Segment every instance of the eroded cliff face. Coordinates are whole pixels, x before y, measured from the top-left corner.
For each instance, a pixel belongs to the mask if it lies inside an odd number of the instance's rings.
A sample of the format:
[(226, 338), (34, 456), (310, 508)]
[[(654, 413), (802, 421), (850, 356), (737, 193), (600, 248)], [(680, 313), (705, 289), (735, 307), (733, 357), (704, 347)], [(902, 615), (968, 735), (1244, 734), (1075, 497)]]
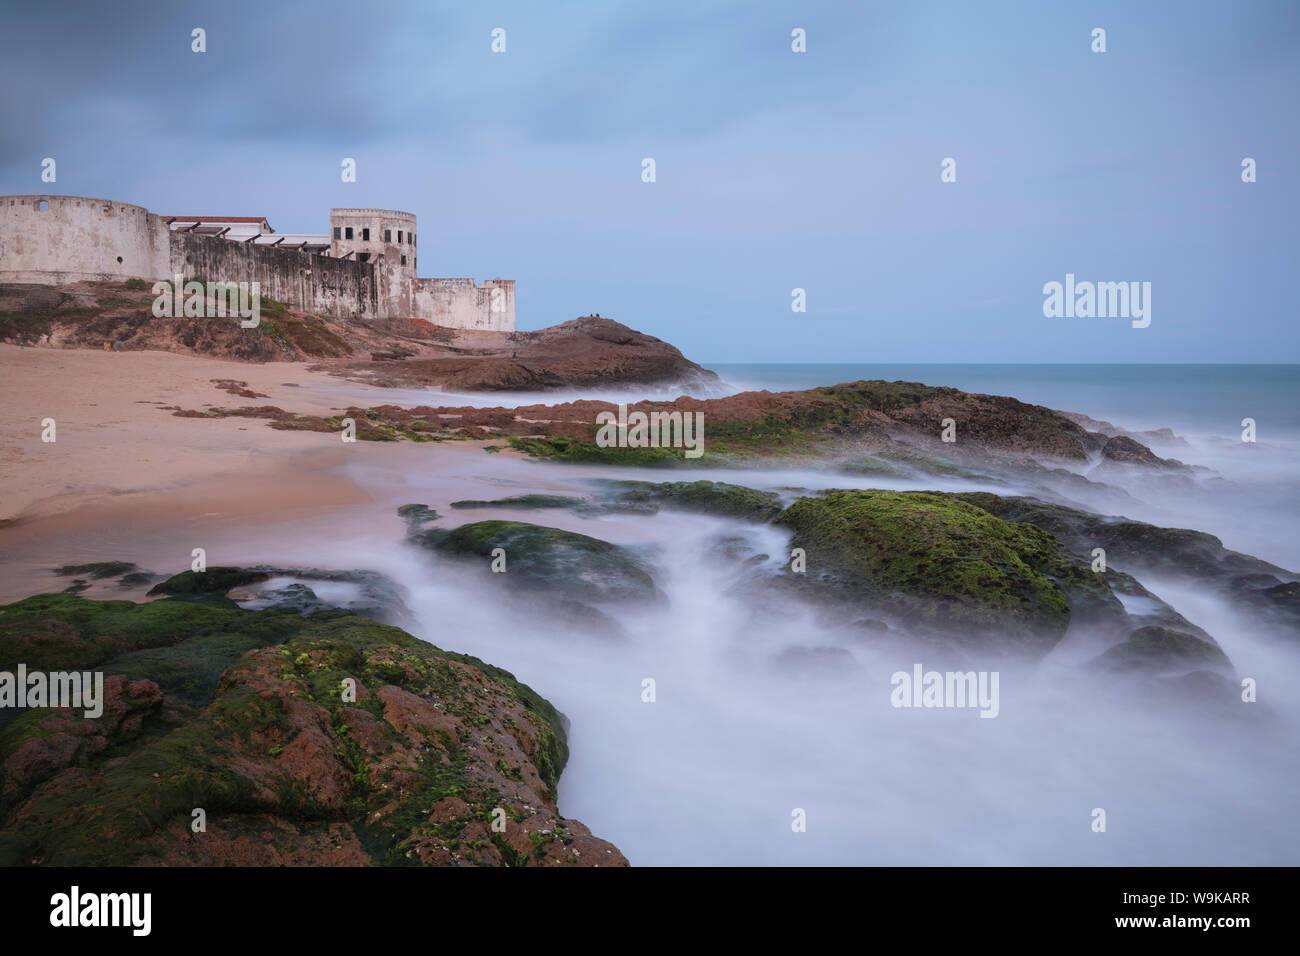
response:
[(291, 610), (242, 611), (221, 597), (164, 599), (147, 605), (45, 594), (0, 608), (0, 670), (100, 671), (105, 673), (103, 715), (91, 720), (75, 709), (24, 710), (0, 731), (0, 865), (591, 865), (627, 865), (621, 852), (557, 810), (556, 785), (568, 756), (563, 719), (550, 704), (510, 674), (471, 657), (442, 651), (399, 630), (343, 611), (324, 611), (306, 618)]

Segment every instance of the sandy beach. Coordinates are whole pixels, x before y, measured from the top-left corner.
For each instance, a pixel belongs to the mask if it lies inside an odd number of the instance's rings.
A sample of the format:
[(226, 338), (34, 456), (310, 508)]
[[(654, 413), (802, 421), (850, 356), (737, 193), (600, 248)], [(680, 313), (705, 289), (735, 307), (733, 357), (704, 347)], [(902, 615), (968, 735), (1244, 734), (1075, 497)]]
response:
[[(334, 396), (341, 383), (325, 373), (308, 371), (307, 363), (248, 364), (163, 352), (123, 352), (30, 348), (0, 344), (0, 405), (8, 411), (0, 440), (0, 523), (11, 525), (58, 514), (106, 497), (142, 495), (211, 483), (237, 475), (242, 489), (256, 481), (259, 495), (237, 494), (252, 507), (308, 507), (321, 496), (338, 496), (344, 483), (328, 479), (327, 465), (344, 451), (336, 435), (270, 429), (264, 422), (249, 419), (199, 420), (175, 416), (165, 406), (195, 409), (271, 404), (310, 414), (327, 414), (348, 402)], [(213, 379), (239, 380), (267, 398), (247, 399), (216, 388)], [(55, 420), (55, 442), (42, 441), (43, 419)], [(266, 480), (272, 474), (293, 473), (293, 482)], [(364, 386), (348, 385), (352, 393)]]
[[(301, 363), (249, 364), (161, 352), (109, 352), (0, 346), (0, 403), (10, 413), (0, 439), (0, 601), (16, 599), (50, 588), (49, 568), (69, 562), (104, 560), (104, 554), (135, 556), (152, 541), (191, 536), (217, 541), (239, 529), (317, 521), (372, 502), (372, 494), (344, 474), (341, 466), (357, 461), (414, 459), (426, 467), (455, 470), (449, 460), (482, 459), (481, 441), (464, 441), (437, 445), (342, 443), (334, 433), (274, 430), (264, 420), (238, 417), (207, 419), (173, 416), (171, 409), (274, 405), (305, 414), (330, 414), (372, 391), (375, 405), (395, 400), (383, 390), (345, 382)], [(236, 380), (267, 397), (248, 399), (218, 388), (212, 380)], [(189, 546), (178, 543), (166, 566), (177, 571), (188, 561)], [(42, 442), (42, 419), (56, 420), (55, 442)]]

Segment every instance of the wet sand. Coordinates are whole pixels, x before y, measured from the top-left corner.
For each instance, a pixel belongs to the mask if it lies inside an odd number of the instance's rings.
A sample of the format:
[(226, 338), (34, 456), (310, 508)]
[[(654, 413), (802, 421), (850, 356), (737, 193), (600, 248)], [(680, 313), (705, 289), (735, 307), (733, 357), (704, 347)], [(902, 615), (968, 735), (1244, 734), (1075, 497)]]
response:
[[(336, 397), (337, 381), (322, 373), (309, 372), (303, 363), (255, 365), (158, 352), (111, 352), (26, 348), (0, 344), (0, 404), (6, 411), (0, 446), (0, 522), (20, 522), (69, 510), (104, 497), (171, 489), (224, 476), (247, 478), (281, 467), (295, 455), (318, 450), (337, 451), (338, 436), (272, 430), (262, 421), (241, 419), (203, 421), (176, 417), (163, 406), (197, 409), (220, 406), (274, 404), (303, 413), (327, 414), (347, 401)], [(212, 379), (236, 379), (268, 397), (248, 400), (218, 389)], [(55, 421), (55, 442), (42, 441), (45, 419)]]
[[(336, 434), (276, 430), (257, 418), (202, 419), (177, 417), (163, 405), (194, 409), (272, 404), (303, 414), (329, 414), (358, 400), (380, 404), (393, 400), (382, 390), (347, 383), (299, 363), (254, 365), (159, 352), (108, 352), (27, 348), (0, 344), (0, 404), (7, 412), (0, 442), (0, 602), (64, 588), (71, 579), (51, 576), (53, 566), (114, 560), (140, 561), (144, 567), (171, 574), (189, 567), (191, 549), (237, 537), (239, 529), (291, 526), (298, 521), (325, 519), (373, 502), (373, 496), (343, 473), (346, 465), (396, 457), (420, 466), (485, 458), (481, 442), (388, 446), (367, 442), (344, 444)], [(212, 379), (236, 379), (268, 397), (243, 398), (217, 388)], [(112, 579), (94, 584), (87, 596), (140, 598), (144, 591), (117, 593)], [(55, 419), (55, 442), (42, 442), (42, 419)], [(208, 564), (223, 563), (220, 547), (208, 554)]]

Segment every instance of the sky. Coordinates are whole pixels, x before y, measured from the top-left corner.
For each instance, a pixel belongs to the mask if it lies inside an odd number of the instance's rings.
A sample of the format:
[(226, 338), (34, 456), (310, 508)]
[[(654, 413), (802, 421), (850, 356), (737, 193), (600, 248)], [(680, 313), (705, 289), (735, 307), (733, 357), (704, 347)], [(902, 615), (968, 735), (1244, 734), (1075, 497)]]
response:
[[(664, 1), (267, 3), (159, 2), (33, 4), (0, 12), (0, 194), (52, 193), (120, 199), (169, 215), (265, 215), (277, 231), (326, 233), (331, 206), (395, 208), (418, 215), (422, 275), (515, 278), (519, 328), (535, 329), (596, 312), (673, 343), (699, 362), (1160, 363), (1300, 362), (1293, 280), (1300, 260), (1300, 2), (937, 3)], [(1151, 325), (1137, 330), (1127, 319), (1045, 317), (1043, 286), (1070, 273), (1079, 280), (1151, 282)], [(41, 182), (43, 158), (57, 160), (57, 183)], [(192, 52), (193, 28), (206, 30), (206, 53)], [(356, 159), (356, 182), (341, 181), (343, 159)], [(1242, 182), (1243, 158), (1255, 159), (1257, 181)], [(941, 182), (943, 159), (955, 159), (956, 182)], [(794, 29), (806, 31), (806, 53), (792, 51)], [(1106, 52), (1093, 52), (1093, 29), (1105, 29)], [(792, 311), (793, 289), (805, 290), (806, 312)], [(643, 182), (643, 159), (655, 160), (655, 182)], [(492, 52), (495, 29), (505, 30), (505, 52)]]

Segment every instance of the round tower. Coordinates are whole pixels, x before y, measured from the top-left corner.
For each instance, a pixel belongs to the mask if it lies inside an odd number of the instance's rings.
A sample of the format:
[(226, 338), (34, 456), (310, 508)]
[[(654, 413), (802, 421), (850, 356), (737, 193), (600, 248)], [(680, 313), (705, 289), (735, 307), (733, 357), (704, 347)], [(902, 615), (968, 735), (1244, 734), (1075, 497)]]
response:
[(401, 211), (360, 208), (335, 208), (331, 210), (330, 256), (341, 258), (350, 254), (353, 259), (374, 264), (381, 317), (404, 317), (412, 314), (412, 300), (417, 272), (417, 248), (416, 215)]

